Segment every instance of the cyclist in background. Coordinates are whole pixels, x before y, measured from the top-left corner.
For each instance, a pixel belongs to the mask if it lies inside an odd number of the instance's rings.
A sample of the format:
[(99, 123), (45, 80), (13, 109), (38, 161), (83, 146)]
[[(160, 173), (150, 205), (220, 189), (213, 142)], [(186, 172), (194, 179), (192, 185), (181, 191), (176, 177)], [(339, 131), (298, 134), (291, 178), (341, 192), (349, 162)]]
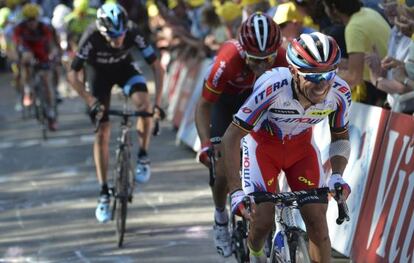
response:
[[(342, 177), (350, 155), (350, 145), (348, 131), (348, 116), (351, 103), (351, 95), (350, 88), (346, 82), (336, 75), (341, 56), (338, 45), (333, 38), (317, 32), (309, 34), (303, 34), (288, 45), (287, 54), (289, 68), (279, 67), (266, 72), (256, 81), (253, 93), (234, 116), (233, 121), (223, 136), (223, 145), (225, 170), (231, 195), (231, 212), (241, 215), (250, 220), (248, 243), (251, 263), (265, 263), (264, 243), (273, 226), (274, 204), (261, 204), (253, 208), (250, 214), (243, 205), (243, 200), (246, 195), (255, 192), (278, 192), (277, 178), (282, 169), (285, 173), (288, 183), (292, 191), (297, 191), (320, 187), (326, 183), (319, 152), (312, 138), (312, 127), (329, 116), (331, 139), (329, 154), (332, 170), (328, 183), (329, 188), (333, 191), (335, 183), (340, 183), (344, 188), (346, 197), (350, 192), (350, 187)], [(327, 198), (320, 199), (316, 196), (299, 202), (301, 214), (305, 223), (310, 243), (310, 255), (313, 262), (330, 262), (330, 254), (331, 248), (326, 217), (327, 205)], [(240, 140), (242, 144), (242, 181), (239, 175), (240, 165)]]
[[(78, 51), (72, 63), (68, 78), (74, 88), (90, 107), (89, 113), (93, 123), (98, 119), (101, 123), (95, 137), (94, 150), (94, 157), (98, 181), (101, 185), (100, 196), (96, 210), (96, 217), (99, 222), (106, 222), (112, 217), (109, 208), (110, 201), (107, 182), (107, 174), (109, 158), (110, 125), (107, 111), (110, 105), (111, 89), (116, 84), (123, 88), (123, 92), (131, 98), (138, 111), (154, 112), (157, 117), (164, 114), (160, 107), (163, 81), (163, 70), (154, 50), (142, 36), (133, 23), (128, 20), (126, 11), (118, 4), (109, 3), (103, 5), (98, 9), (96, 23), (93, 23), (83, 35), (80, 41)], [(139, 143), (140, 147), (136, 171), (136, 181), (145, 183), (150, 177), (150, 161), (147, 153), (149, 145), (152, 120), (148, 118), (139, 118), (137, 124), (137, 130), (141, 133)], [(138, 47), (147, 63), (151, 65), (154, 74), (156, 90), (154, 106), (151, 105), (145, 79), (132, 59), (130, 52), (133, 47)], [(78, 72), (85, 68), (87, 79), (91, 93), (85, 90), (85, 86)]]
[(57, 129), (56, 115), (57, 115), (53, 106), (53, 90), (49, 81), (51, 72), (51, 61), (50, 59), (51, 51), (54, 41), (54, 36), (51, 27), (40, 20), (41, 9), (39, 5), (30, 3), (23, 5), (22, 12), (23, 21), (16, 26), (13, 33), (13, 38), (19, 57), (18, 67), (21, 74), (22, 82), (24, 89), (24, 94), (23, 103), (26, 107), (32, 103), (31, 90), (30, 84), (32, 72), (34, 66), (40, 68), (39, 74), (40, 74), (43, 85), (43, 90), (48, 108), (47, 113), (49, 130), (54, 131)]
[(232, 120), (232, 116), (249, 96), (256, 78), (269, 69), (278, 66), (287, 66), (285, 55), (286, 51), (281, 46), (281, 36), (279, 26), (267, 15), (258, 12), (251, 15), (241, 26), (238, 40), (232, 40), (225, 42), (219, 50), (206, 78), (203, 89), (202, 96), (199, 100), (196, 109), (195, 118), (198, 134), (202, 143), (201, 149), (198, 156), (200, 162), (209, 167), (211, 166), (208, 154), (213, 141), (217, 159), (215, 183), (212, 187), (213, 199), (216, 207), (214, 217), (215, 221), (214, 228), (214, 238), (218, 253), (226, 257), (231, 255), (232, 251), (228, 225), (228, 214), (225, 208), (227, 199), (228, 189), (224, 173), (224, 163), (220, 157), (221, 147), (220, 143), (221, 137)]
[(73, 11), (68, 14), (64, 19), (67, 26), (68, 40), (70, 46), (74, 50), (76, 50), (76, 46), (80, 39), (82, 35), (91, 23), (95, 22), (96, 16), (96, 9), (89, 8), (89, 0), (73, 0)]

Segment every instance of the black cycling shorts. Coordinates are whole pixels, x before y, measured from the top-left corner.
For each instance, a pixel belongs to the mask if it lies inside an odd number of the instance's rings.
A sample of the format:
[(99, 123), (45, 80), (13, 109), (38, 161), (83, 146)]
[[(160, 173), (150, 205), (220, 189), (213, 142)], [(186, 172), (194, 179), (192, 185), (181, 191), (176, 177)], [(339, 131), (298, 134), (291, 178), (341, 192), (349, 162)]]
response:
[[(86, 77), (93, 96), (97, 98), (99, 102), (103, 104), (106, 110), (108, 110), (110, 106), (111, 91), (113, 86), (116, 84), (123, 89), (124, 95), (131, 96), (135, 92), (148, 92), (145, 79), (137, 68), (131, 64), (123, 64), (122, 66), (118, 65), (110, 68), (98, 68), (90, 66), (86, 66)], [(105, 111), (101, 122), (105, 122), (109, 120), (107, 111)]]
[(214, 104), (211, 116), (211, 127), (210, 136), (211, 140), (215, 143), (220, 142), (221, 138), (224, 134), (227, 128), (233, 120), (233, 116), (239, 109), (243, 104), (249, 96), (251, 94), (251, 90), (247, 90), (237, 95), (231, 94), (221, 94), (219, 100)]

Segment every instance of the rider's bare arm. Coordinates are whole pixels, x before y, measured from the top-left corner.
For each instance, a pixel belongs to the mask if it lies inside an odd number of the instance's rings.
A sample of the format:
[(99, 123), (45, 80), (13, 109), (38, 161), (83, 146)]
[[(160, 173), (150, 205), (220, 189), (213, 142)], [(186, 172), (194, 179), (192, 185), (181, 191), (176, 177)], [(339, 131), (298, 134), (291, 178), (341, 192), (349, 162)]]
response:
[(213, 103), (207, 100), (203, 97), (200, 97), (200, 98), (197, 104), (195, 114), (195, 122), (198, 134), (202, 143), (209, 141), (210, 137), (210, 132), (211, 114), (213, 106)]
[(339, 149), (333, 149), (329, 152), (333, 152), (337, 153), (331, 156), (330, 155), (330, 160), (332, 168), (332, 173), (335, 174), (340, 174), (342, 175), (345, 169), (348, 162), (350, 146), (349, 143), (349, 136), (348, 129), (346, 128), (340, 131), (335, 131), (331, 130), (331, 147), (336, 147)]
[(95, 103), (96, 99), (85, 89), (85, 86), (83, 81), (80, 76), (79, 72), (72, 68), (68, 73), (68, 80), (77, 93), (82, 97), (89, 106), (91, 106)]

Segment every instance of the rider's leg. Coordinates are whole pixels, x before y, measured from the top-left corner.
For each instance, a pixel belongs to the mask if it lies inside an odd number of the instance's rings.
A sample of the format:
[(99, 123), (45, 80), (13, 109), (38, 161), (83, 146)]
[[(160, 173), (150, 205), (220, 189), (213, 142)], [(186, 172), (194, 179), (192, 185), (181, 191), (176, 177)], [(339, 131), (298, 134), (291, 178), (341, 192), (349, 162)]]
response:
[(109, 160), (109, 151), (110, 129), (110, 122), (106, 121), (101, 123), (99, 128), (95, 136), (95, 140), (93, 148), (94, 152), (94, 158), (97, 178), (101, 186), (100, 195), (98, 200), (98, 204), (96, 208), (95, 213), (97, 220), (102, 223), (109, 221), (111, 217), (111, 212), (109, 206), (110, 201), (108, 185), (107, 184), (107, 175)]
[(274, 220), (274, 205), (270, 203), (264, 203), (256, 206), (256, 210), (250, 223), (249, 238), (248, 236), (249, 247), (256, 251), (260, 251), (264, 246), (266, 238), (270, 232), (273, 226)]
[(212, 188), (213, 195), (213, 199), (216, 207), (219, 208), (225, 208), (227, 200), (228, 187), (227, 186), (227, 180), (225, 176), (223, 158), (221, 158), (222, 146), (221, 144), (215, 144), (214, 147), (217, 153), (218, 157), (216, 160), (216, 168), (215, 166), (216, 171), (216, 175), (215, 182)]
[[(290, 188), (294, 191), (304, 190), (321, 187), (323, 183), (320, 174), (322, 174), (322, 163), (319, 157), (319, 150), (311, 143), (312, 133), (309, 131), (299, 137), (296, 141), (286, 142), (284, 144), (291, 153), (287, 158), (289, 162), (293, 162), (295, 164), (285, 170)], [(301, 214), (306, 226), (307, 233), (310, 240), (310, 248), (309, 250), (311, 258), (314, 262), (330, 262), (330, 256), (331, 248), (326, 217), (327, 205), (327, 198), (319, 198), (318, 202), (313, 199), (312, 203), (301, 203)]]
[(53, 105), (53, 101), (52, 103), (53, 96), (52, 91), (50, 87), (50, 70), (40, 70), (40, 75), (43, 86), (43, 92), (45, 96), (45, 99), (48, 106), (50, 109)]
[(93, 148), (95, 165), (96, 169), (97, 178), (100, 184), (102, 185), (106, 184), (107, 180), (107, 173), (109, 161), (109, 146), (111, 129), (109, 120), (101, 123), (98, 130), (96, 134)]
[[(148, 152), (151, 134), (152, 127), (152, 123), (153, 118), (146, 118), (142, 117), (137, 119), (136, 128), (137, 128), (138, 136), (139, 151), (137, 155), (137, 163), (135, 171), (135, 180), (140, 183), (145, 183), (149, 181), (151, 174), (150, 159), (148, 155)], [(137, 111), (152, 112), (149, 96), (146, 90), (142, 91), (134, 92), (131, 96), (132, 100), (136, 107)]]
[(258, 262), (266, 262), (267, 258), (264, 251), (265, 242), (267, 237), (271, 231), (273, 227), (274, 221), (274, 205), (270, 203), (264, 203), (259, 205), (255, 207), (255, 212), (251, 221), (250, 222), (250, 226), (248, 238), (248, 245), (251, 253), (250, 254), (251, 261)]
[[(140, 135), (139, 137), (138, 135), (140, 150), (147, 152), (148, 150), (150, 141), (152, 124), (152, 118), (138, 118), (136, 125), (136, 128)], [(152, 112), (150, 100), (148, 92), (144, 91), (134, 92), (131, 96), (132, 101), (135, 106), (137, 111)]]
[(312, 261), (321, 263), (330, 262), (331, 258), (331, 245), (329, 235), (328, 227), (326, 218), (327, 204), (305, 204), (301, 209), (302, 217), (305, 223), (309, 240), (310, 247), (309, 248), (310, 256)]

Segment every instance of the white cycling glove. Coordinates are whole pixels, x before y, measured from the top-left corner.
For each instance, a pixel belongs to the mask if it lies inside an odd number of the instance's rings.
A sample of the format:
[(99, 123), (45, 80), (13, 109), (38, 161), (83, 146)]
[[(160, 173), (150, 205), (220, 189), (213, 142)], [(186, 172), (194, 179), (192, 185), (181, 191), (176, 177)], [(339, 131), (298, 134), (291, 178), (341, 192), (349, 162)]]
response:
[(337, 183), (341, 184), (342, 187), (346, 189), (347, 189), (349, 194), (351, 193), (351, 189), (350, 187), (345, 181), (342, 177), (341, 175), (336, 173), (331, 175), (329, 180), (328, 182), (328, 186), (330, 190), (331, 191), (335, 191), (335, 184)]
[(246, 195), (243, 190), (239, 189), (231, 193), (231, 211), (232, 213), (237, 215), (242, 216), (241, 212), (241, 208), (244, 208), (244, 204), (243, 201), (246, 196)]

